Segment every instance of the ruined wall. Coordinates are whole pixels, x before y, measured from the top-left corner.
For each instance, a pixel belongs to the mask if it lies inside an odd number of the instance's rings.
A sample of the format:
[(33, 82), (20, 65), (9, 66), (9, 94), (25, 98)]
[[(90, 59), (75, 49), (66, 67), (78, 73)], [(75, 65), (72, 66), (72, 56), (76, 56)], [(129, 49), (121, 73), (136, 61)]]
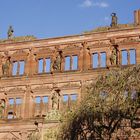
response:
[(72, 36), (39, 40), (10, 43), (1, 43), (0, 46), (0, 96), (1, 102), (0, 139), (11, 139), (12, 137), (16, 139), (25, 139), (34, 134), (43, 139), (43, 136), (52, 138), (49, 134), (45, 134), (44, 130), (55, 135), (54, 132), (50, 132), (52, 127), (56, 127), (58, 123), (60, 112), (68, 108), (73, 104), (79, 103), (81, 98), (84, 93), (83, 87), (93, 81), (95, 81), (98, 75), (105, 73), (111, 69), (118, 68), (118, 67), (123, 68), (135, 65), (140, 64), (140, 27), (137, 27), (129, 29), (115, 29), (110, 31)]

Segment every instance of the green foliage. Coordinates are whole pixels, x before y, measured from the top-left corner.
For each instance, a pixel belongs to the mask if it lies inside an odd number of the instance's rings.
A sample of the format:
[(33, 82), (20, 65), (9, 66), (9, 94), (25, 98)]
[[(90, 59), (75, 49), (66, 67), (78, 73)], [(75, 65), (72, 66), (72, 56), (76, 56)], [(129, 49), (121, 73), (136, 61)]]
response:
[[(131, 136), (131, 132), (136, 130), (131, 127), (137, 126), (133, 124), (138, 118), (137, 113), (139, 109), (140, 105), (140, 66), (131, 67), (126, 69), (117, 69), (113, 71), (108, 72), (106, 75), (102, 75), (98, 77), (95, 83), (90, 84), (86, 89), (86, 93), (78, 109), (74, 109), (70, 111), (66, 114), (65, 118), (67, 118), (62, 127), (60, 134), (60, 140), (94, 140), (98, 139), (100, 140), (121, 139), (121, 137), (127, 138)], [(137, 133), (138, 138), (139, 133)]]

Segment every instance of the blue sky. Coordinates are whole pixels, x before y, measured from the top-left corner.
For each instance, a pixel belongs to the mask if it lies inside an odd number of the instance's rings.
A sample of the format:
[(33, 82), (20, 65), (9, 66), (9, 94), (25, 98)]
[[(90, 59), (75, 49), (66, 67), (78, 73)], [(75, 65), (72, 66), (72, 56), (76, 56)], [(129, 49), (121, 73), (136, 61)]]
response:
[(133, 11), (140, 8), (140, 0), (0, 0), (0, 38), (7, 38), (7, 32), (9, 25), (12, 25), (14, 29), (14, 35), (16, 36), (33, 35), (39, 38), (44, 38), (62, 36), (68, 35), (79, 34), (85, 31), (91, 30), (99, 26), (110, 25), (110, 14), (115, 11), (118, 15), (119, 23), (133, 23)]

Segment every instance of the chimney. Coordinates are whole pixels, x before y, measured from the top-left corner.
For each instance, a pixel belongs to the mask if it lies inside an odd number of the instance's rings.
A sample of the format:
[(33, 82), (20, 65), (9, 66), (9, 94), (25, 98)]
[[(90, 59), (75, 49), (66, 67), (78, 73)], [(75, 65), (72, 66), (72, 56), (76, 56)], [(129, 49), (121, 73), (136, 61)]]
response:
[(134, 21), (135, 25), (140, 25), (140, 9), (135, 11), (134, 12)]

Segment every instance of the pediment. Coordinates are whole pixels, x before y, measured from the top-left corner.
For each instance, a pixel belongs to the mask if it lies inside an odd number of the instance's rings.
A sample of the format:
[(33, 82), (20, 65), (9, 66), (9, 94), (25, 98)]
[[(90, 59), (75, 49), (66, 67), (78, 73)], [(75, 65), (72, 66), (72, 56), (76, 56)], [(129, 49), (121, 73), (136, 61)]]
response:
[(67, 45), (63, 50), (64, 53), (69, 52), (73, 52), (78, 51), (82, 49), (82, 45), (78, 44), (74, 45), (76, 44), (70, 44), (72, 45)]
[(45, 48), (41, 49), (34, 53), (34, 55), (35, 53), (37, 57), (44, 56), (48, 56), (53, 55), (54, 50), (52, 50), (49, 48)]
[(24, 88), (20, 87), (12, 87), (6, 90), (9, 92), (18, 92), (16, 91), (20, 92), (24, 92), (26, 90)]
[(19, 50), (15, 52), (11, 55), (11, 60), (16, 60), (14, 59), (18, 60), (22, 59), (26, 59), (28, 55), (28, 53), (26, 53), (26, 52), (22, 50)]

